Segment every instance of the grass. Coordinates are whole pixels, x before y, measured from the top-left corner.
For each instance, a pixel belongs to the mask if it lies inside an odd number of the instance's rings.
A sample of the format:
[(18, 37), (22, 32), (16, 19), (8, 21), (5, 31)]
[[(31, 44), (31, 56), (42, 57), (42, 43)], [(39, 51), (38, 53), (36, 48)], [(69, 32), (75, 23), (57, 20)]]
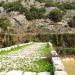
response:
[(69, 54), (75, 54), (75, 47), (72, 47), (68, 48), (63, 48), (60, 50), (64, 53), (65, 52)]
[[(47, 72), (53, 72), (53, 66), (52, 63), (50, 63), (47, 59), (41, 59), (40, 57), (39, 59), (36, 59), (36, 61), (33, 62), (31, 62), (32, 66), (27, 66), (26, 64), (25, 67), (22, 68), (22, 70), (24, 70), (24, 71), (32, 71), (32, 72), (44, 72), (44, 71), (47, 71)], [(47, 43), (45, 46), (39, 49), (40, 52), (37, 53), (41, 54), (41, 56), (47, 57), (47, 55), (51, 51), (51, 49)], [(34, 58), (33, 58), (34, 59)], [(27, 66), (27, 67), (26, 66)]]
[(75, 63), (71, 61), (67, 62), (63, 62), (65, 67), (66, 72), (67, 70), (68, 75), (75, 75)]
[(53, 70), (53, 65), (47, 60), (45, 59), (41, 59), (35, 62), (36, 63), (38, 67), (35, 67), (35, 71), (38, 72), (45, 72), (43, 71), (52, 72)]
[(49, 52), (50, 54), (51, 49), (48, 44), (39, 50), (41, 52), (41, 56), (42, 55), (46, 56)]
[(38, 60), (31, 62), (31, 66), (30, 64), (27, 64), (27, 65), (23, 63), (25, 65), (23, 65), (17, 70), (21, 70), (25, 72), (26, 71), (35, 72), (39, 73), (40, 72), (46, 72), (44, 71), (49, 72), (53, 72), (53, 66), (48, 60), (44, 59), (38, 59)]
[[(8, 57), (8, 58), (6, 56), (4, 60), (4, 58), (0, 60), (4, 62), (1, 69), (0, 70), (2, 71), (6, 70), (9, 71), (14, 69), (15, 70), (20, 70), (25, 72), (25, 71), (38, 72), (36, 73), (41, 72), (47, 71), (48, 72), (53, 72), (53, 67), (52, 63), (45, 58), (44, 59), (39, 57), (44, 57), (42, 56), (47, 57), (46, 55), (50, 52), (51, 48), (50, 49), (47, 43), (46, 45), (42, 46), (39, 50), (38, 49), (36, 53), (38, 56), (38, 54), (42, 55), (38, 57), (40, 58), (30, 57), (32, 58), (23, 58), (13, 59)], [(17, 47), (16, 49), (10, 50), (6, 52), (2, 52), (2, 55), (6, 53), (10, 53), (9, 52), (18, 50), (23, 48), (27, 46), (25, 45), (26, 46)], [(8, 62), (5, 62), (3, 61), (7, 61), (8, 60)], [(10, 63), (9, 61), (10, 59)], [(7, 59), (6, 60), (6, 58), (7, 58)], [(16, 65), (16, 66), (15, 67), (15, 65)]]
[(0, 52), (0, 55), (4, 55), (14, 51), (17, 51), (23, 48), (27, 47), (27, 45), (22, 45), (24, 46), (18, 46), (15, 48), (11, 48), (10, 50), (4, 51), (4, 50)]

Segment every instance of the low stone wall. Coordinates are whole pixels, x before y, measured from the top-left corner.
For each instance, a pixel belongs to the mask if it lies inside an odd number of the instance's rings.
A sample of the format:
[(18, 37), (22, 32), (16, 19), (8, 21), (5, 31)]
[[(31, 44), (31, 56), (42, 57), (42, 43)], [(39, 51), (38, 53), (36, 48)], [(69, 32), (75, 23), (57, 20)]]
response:
[(54, 67), (54, 75), (68, 75), (66, 71), (65, 70), (64, 66), (59, 56), (56, 51), (51, 51), (52, 58), (52, 62)]

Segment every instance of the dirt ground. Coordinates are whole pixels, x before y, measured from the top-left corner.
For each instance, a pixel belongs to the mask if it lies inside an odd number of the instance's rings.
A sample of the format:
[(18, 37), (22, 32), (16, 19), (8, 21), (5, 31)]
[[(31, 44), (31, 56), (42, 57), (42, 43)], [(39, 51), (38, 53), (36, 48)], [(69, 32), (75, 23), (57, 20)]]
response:
[(64, 58), (61, 58), (64, 65), (66, 72), (67, 70), (68, 75), (75, 75), (75, 57), (68, 57)]

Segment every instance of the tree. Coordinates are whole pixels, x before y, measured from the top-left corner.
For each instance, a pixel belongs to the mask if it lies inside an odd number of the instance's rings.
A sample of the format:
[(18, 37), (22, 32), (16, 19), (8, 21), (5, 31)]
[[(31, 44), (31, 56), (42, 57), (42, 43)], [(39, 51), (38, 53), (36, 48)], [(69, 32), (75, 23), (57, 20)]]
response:
[(75, 28), (75, 15), (68, 23), (70, 27)]
[(61, 21), (63, 17), (65, 14), (65, 12), (59, 9), (55, 9), (53, 10), (49, 13), (48, 18), (55, 22), (57, 22)]

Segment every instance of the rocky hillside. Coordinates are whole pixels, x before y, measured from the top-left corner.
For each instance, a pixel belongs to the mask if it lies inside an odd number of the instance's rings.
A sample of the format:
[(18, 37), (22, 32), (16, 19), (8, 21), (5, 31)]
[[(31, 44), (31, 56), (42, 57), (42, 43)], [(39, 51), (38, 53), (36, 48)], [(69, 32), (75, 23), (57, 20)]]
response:
[[(66, 13), (60, 22), (54, 22), (50, 19), (47, 17), (46, 17), (52, 10), (59, 9), (58, 7), (54, 6), (53, 5), (49, 7), (49, 5), (47, 8), (46, 3), (47, 2), (40, 2), (40, 0), (34, 1), (30, 0), (30, 2), (28, 1), (24, 2), (26, 1), (22, 0), (22, 1), (19, 2), (21, 3), (15, 2), (13, 2), (9, 3), (9, 0), (7, 4), (6, 2), (2, 4), (4, 5), (0, 7), (1, 14), (0, 12), (1, 17), (3, 15), (4, 15), (8, 17), (10, 22), (11, 22), (11, 27), (10, 27), (13, 31), (13, 33), (26, 33), (24, 32), (29, 33), (27, 32), (32, 33), (41, 33), (39, 32), (48, 33), (46, 32), (53, 33), (71, 33), (75, 32), (75, 29), (68, 26), (68, 21), (75, 15), (75, 11), (74, 13), (75, 10), (68, 10), (67, 9)], [(30, 10), (29, 12), (27, 11)], [(14, 4), (14, 8), (13, 6)], [(27, 5), (29, 6), (26, 6)]]
[[(47, 0), (23, 0), (19, 1), (15, 0), (7, 0), (3, 1), (3, 0), (2, 1), (0, 0), (1, 1), (0, 4), (0, 32), (1, 36), (0, 38), (5, 38), (4, 35), (10, 35), (12, 37), (13, 35), (14, 42), (18, 43), (16, 42), (20, 41), (22, 42), (26, 39), (23, 38), (27, 35), (25, 34), (31, 34), (31, 35), (35, 34), (50, 33), (56, 33), (60, 34), (69, 33), (75, 33), (75, 18), (73, 18), (75, 15), (75, 2), (70, 2), (66, 3), (53, 1)], [(4, 39), (0, 42), (4, 42), (5, 41)], [(6, 22), (10, 21), (9, 22), (9, 23)], [(5, 17), (7, 18), (4, 18)], [(14, 39), (15, 38), (17, 39)]]

